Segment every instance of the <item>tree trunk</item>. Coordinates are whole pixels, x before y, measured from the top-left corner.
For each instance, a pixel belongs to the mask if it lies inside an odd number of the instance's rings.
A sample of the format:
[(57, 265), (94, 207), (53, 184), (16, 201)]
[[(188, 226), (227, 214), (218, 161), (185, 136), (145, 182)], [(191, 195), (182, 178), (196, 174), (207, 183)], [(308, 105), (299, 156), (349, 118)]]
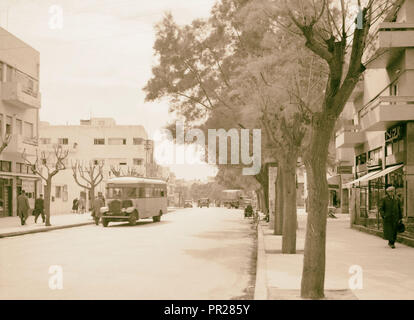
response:
[(324, 297), (325, 263), (326, 237), (326, 230), (329, 192), (326, 174), (326, 165), (328, 156), (329, 144), (332, 134), (335, 122), (330, 119), (323, 118), (313, 124), (310, 145), (309, 156), (305, 160), (308, 182), (308, 211), (306, 235), (305, 249), (303, 267), (301, 286), (301, 294), (302, 298), (315, 299), (320, 299)]
[(295, 254), (296, 252), (297, 209), (296, 204), (296, 166), (297, 158), (293, 157), (285, 162), (282, 167), (284, 172), (282, 176), (283, 186), (283, 228), (282, 249), (282, 253), (287, 254)]
[(51, 178), (48, 178), (47, 182), (46, 180), (45, 193), (44, 203), (45, 221), (45, 225), (47, 226), (51, 226), (50, 219), (50, 214), (51, 198), (52, 180)]
[(95, 186), (91, 185), (90, 189), (89, 190), (90, 200), (89, 204), (89, 208), (93, 210), (93, 204), (95, 196)]
[(283, 169), (280, 163), (278, 166), (276, 184), (275, 193), (275, 210), (274, 231), (274, 235), (283, 235), (283, 204), (284, 200), (283, 195)]

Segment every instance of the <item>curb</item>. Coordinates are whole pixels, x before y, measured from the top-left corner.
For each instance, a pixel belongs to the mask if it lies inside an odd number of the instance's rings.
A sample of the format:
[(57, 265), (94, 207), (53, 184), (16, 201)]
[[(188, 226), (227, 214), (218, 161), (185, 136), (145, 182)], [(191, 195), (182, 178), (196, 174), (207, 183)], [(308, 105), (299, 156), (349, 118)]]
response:
[[(355, 230), (379, 237), (383, 239), (383, 231), (381, 230), (377, 230), (369, 228), (364, 226), (358, 225), (353, 224), (351, 228)], [(414, 247), (414, 239), (408, 237), (403, 235), (404, 234), (398, 234), (397, 237), (396, 241), (397, 243), (401, 243), (410, 247)]]
[(3, 238), (16, 236), (36, 233), (45, 232), (62, 229), (77, 227), (95, 224), (95, 222), (91, 221), (92, 222), (81, 223), (68, 225), (56, 226), (46, 227), (41, 229), (37, 229), (24, 231), (20, 231), (0, 234), (0, 238)]
[(266, 271), (267, 273), (266, 262), (266, 255), (264, 245), (264, 239), (261, 225), (259, 222), (258, 227), (258, 241), (257, 256), (256, 279), (254, 295), (254, 300), (268, 300), (267, 280)]

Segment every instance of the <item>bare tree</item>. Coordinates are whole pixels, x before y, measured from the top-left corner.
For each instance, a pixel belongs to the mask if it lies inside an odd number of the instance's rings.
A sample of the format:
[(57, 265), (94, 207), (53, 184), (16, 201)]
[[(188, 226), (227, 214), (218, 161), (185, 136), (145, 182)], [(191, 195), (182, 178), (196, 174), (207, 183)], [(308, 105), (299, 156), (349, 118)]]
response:
[(51, 226), (50, 221), (50, 205), (51, 197), (52, 181), (53, 177), (61, 171), (67, 169), (64, 161), (68, 156), (70, 150), (64, 150), (61, 145), (55, 145), (52, 152), (41, 151), (40, 154), (36, 149), (36, 155), (34, 161), (29, 160), (25, 149), (23, 152), (22, 157), (26, 164), (31, 167), (32, 172), (40, 176), (42, 180), (46, 183), (45, 188), (44, 203), (44, 207), (46, 219), (45, 226)]
[(111, 169), (110, 167), (112, 174), (116, 177), (127, 177), (125, 176), (132, 177), (143, 177), (143, 174), (139, 173), (135, 168), (128, 167), (124, 170), (120, 167), (111, 166)]
[(95, 194), (95, 190), (98, 185), (102, 182), (104, 177), (103, 174), (103, 170), (104, 162), (102, 161), (96, 163), (90, 160), (87, 165), (79, 161), (75, 161), (72, 165), (73, 176), (76, 183), (81, 187), (88, 190), (90, 197), (91, 201), (93, 201)]

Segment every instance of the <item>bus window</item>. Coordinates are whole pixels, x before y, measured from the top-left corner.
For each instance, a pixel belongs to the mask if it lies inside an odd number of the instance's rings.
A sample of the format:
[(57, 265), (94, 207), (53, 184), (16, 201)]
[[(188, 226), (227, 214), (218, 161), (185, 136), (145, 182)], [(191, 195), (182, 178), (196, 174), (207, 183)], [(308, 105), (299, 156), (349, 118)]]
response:
[(138, 197), (141, 198), (145, 198), (146, 194), (145, 196), (145, 188), (143, 187), (139, 187), (138, 190)]
[(145, 188), (146, 194), (146, 198), (150, 198), (153, 197), (153, 188), (149, 187), (147, 187)]
[(124, 194), (127, 200), (128, 199), (135, 199), (136, 197), (136, 188), (125, 188), (124, 190)]
[(110, 199), (121, 199), (121, 195), (122, 193), (121, 188), (108, 188), (107, 197)]
[(163, 197), (165, 197), (165, 193), (164, 190), (161, 190), (160, 196)]

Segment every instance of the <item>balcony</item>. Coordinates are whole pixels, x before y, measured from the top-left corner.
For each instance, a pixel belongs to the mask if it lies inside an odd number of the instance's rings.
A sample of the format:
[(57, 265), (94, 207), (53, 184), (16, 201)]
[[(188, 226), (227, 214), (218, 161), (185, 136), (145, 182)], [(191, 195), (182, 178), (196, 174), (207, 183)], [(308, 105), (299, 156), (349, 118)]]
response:
[(360, 126), (348, 125), (344, 125), (336, 134), (336, 148), (353, 148), (365, 142), (366, 141), (366, 137), (364, 132), (360, 132), (359, 127)]
[(28, 138), (18, 134), (13, 134), (9, 143), (7, 147), (4, 151), (4, 153), (21, 154), (22, 154), (24, 150), (28, 155), (34, 155), (36, 154), (36, 150), (38, 146), (38, 143), (36, 138)]
[(359, 111), (359, 115), (361, 130), (366, 131), (384, 131), (388, 129), (399, 122), (404, 121), (414, 120), (414, 96), (381, 96), (368, 104)]
[(34, 91), (28, 86), (26, 86), (18, 82), (4, 82), (0, 83), (1, 93), (1, 98), (4, 102), (12, 105), (19, 108), (26, 109), (39, 109), (41, 105), (41, 100), (40, 93)]
[(379, 42), (380, 48), (399, 48), (414, 47), (414, 23), (403, 23), (385, 22), (380, 24), (379, 31)]

